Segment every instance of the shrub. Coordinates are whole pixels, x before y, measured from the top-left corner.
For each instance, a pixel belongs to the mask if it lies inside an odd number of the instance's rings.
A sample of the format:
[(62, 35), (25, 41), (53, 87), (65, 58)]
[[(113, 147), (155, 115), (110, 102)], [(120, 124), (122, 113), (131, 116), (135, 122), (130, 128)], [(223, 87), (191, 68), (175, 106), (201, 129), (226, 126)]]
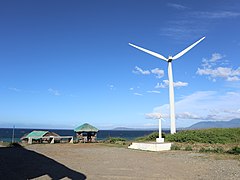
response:
[(19, 143), (15, 142), (11, 143), (9, 143), (7, 147), (18, 147), (16, 148), (21, 147), (22, 147)]
[(127, 141), (126, 140), (126, 139), (118, 137), (110, 137), (104, 142), (115, 144), (125, 144), (123, 142)]
[(193, 150), (191, 146), (189, 146), (189, 145), (185, 147), (185, 151), (192, 151)]
[(210, 148), (205, 148), (203, 147), (198, 151), (202, 153), (206, 152), (210, 152), (211, 151)]
[(150, 134), (149, 135), (137, 138), (136, 137), (136, 141), (153, 141), (154, 140), (155, 142), (156, 138), (160, 137), (159, 136), (157, 132), (154, 132)]
[(171, 150), (181, 150), (181, 147), (176, 145), (172, 145), (171, 148)]
[(199, 151), (199, 152), (210, 153), (224, 153), (224, 149), (222, 147), (210, 148), (206, 148), (202, 147)]
[(229, 149), (228, 153), (238, 155), (240, 155), (240, 147), (236, 146), (234, 147), (230, 150)]
[[(159, 133), (158, 132), (154, 132), (150, 134), (149, 135), (137, 138), (136, 137), (136, 141), (156, 141), (156, 138), (159, 138)], [(166, 136), (166, 134), (164, 133), (162, 133), (162, 138), (165, 138)]]
[(218, 148), (214, 148), (213, 151), (215, 153), (224, 153), (224, 149), (221, 147), (216, 147)]

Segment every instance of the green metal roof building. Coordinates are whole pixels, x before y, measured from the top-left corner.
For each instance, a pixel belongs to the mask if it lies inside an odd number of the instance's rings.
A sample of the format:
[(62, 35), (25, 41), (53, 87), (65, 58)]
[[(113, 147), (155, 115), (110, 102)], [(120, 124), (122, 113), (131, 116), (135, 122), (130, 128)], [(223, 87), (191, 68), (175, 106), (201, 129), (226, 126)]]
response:
[(40, 143), (44, 140), (50, 140), (50, 138), (55, 137), (59, 137), (59, 135), (53, 132), (45, 131), (41, 131), (35, 130), (23, 136), (21, 139), (23, 142), (29, 142), (27, 143), (32, 144), (32, 141)]
[(77, 139), (81, 142), (96, 142), (98, 129), (95, 127), (87, 123), (86, 123), (82, 125), (74, 129), (74, 130), (76, 133)]
[(39, 139), (48, 133), (48, 131), (34, 131), (30, 132), (27, 136), (24, 137), (26, 138)]
[(74, 129), (75, 132), (98, 132), (98, 129), (95, 127), (87, 123), (84, 124)]

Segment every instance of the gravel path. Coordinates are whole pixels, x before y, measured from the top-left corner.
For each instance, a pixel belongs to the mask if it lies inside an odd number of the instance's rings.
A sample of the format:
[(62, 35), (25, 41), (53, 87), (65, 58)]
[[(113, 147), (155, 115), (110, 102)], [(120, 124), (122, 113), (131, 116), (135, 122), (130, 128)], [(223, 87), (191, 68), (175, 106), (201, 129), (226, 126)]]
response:
[[(96, 180), (134, 179), (139, 180), (154, 179), (217, 179), (240, 179), (240, 161), (236, 160), (217, 160), (209, 156), (211, 155), (190, 152), (178, 151), (156, 152), (150, 152), (126, 149), (126, 148), (109, 147), (97, 144), (50, 144), (44, 145), (29, 145), (25, 151), (37, 154), (39, 157), (36, 162), (32, 157), (29, 161), (25, 159), (26, 164), (23, 163), (23, 171), (30, 171), (29, 166), (31, 167), (37, 164), (36, 168), (42, 169), (42, 172), (33, 174), (26, 178), (33, 179), (85, 179)], [(27, 164), (28, 161), (31, 165)]]

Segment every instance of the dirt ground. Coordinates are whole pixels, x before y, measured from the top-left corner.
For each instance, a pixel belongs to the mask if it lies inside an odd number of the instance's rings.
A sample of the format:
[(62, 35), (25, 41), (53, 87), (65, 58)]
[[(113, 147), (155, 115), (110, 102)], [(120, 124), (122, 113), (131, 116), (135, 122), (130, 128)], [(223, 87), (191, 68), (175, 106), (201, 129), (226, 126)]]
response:
[(225, 179), (240, 179), (240, 161), (231, 159), (211, 157), (213, 155), (182, 151), (150, 152), (127, 149), (128, 148), (111, 147), (99, 144), (36, 144), (34, 145), (29, 145), (24, 148), (6, 148), (0, 147), (0, 178), (5, 177), (2, 179), (68, 179), (111, 180), (134, 179), (138, 180), (165, 179)]

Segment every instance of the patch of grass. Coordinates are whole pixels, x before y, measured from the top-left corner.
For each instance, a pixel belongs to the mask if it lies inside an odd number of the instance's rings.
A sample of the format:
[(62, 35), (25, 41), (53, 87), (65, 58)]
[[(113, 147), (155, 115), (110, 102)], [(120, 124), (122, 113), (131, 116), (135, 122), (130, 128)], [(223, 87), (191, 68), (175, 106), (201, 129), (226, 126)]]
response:
[[(174, 144), (171, 149), (174, 150), (181, 150), (200, 152), (222, 154), (230, 154), (239, 155), (240, 153), (240, 146), (239, 148), (240, 140), (240, 128), (213, 128), (211, 129), (190, 130), (186, 130), (178, 132), (174, 134), (163, 134), (164, 139), (165, 137), (165, 142), (174, 142)], [(155, 141), (158, 136), (158, 132), (155, 132), (147, 136), (142, 137), (135, 139), (138, 141)]]
[[(162, 137), (166, 139), (164, 140), (170, 142), (191, 143), (197, 143), (218, 144), (240, 144), (240, 128), (214, 128), (210, 129), (190, 130), (186, 130), (178, 132), (174, 134), (168, 134), (162, 133)], [(137, 138), (136, 141), (155, 141), (158, 136), (158, 132), (154, 132), (144, 137)]]
[(105, 143), (118, 144), (123, 144), (124, 145), (126, 141), (126, 139), (118, 137), (110, 137), (104, 141)]

